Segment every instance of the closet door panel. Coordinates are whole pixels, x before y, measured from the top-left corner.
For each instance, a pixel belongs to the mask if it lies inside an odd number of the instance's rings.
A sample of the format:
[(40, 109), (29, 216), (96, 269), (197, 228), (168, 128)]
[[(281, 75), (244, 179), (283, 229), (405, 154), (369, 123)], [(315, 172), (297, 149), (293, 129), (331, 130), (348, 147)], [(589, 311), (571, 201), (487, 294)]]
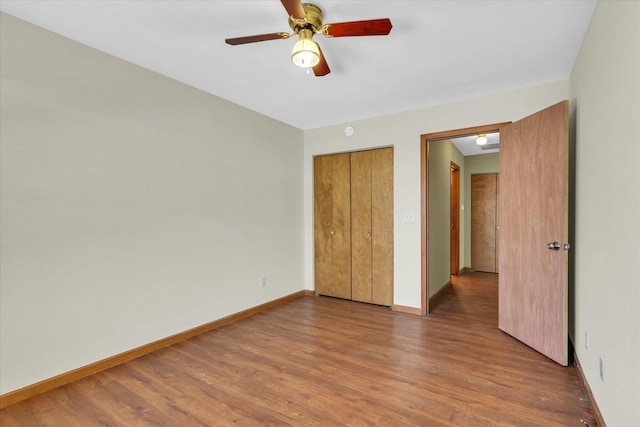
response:
[(352, 271), (352, 299), (357, 301), (372, 302), (372, 232), (371, 226), (372, 193), (372, 170), (371, 163), (372, 151), (352, 152), (351, 159), (351, 207), (352, 229), (352, 251), (351, 255)]
[(351, 226), (350, 215), (350, 157), (348, 153), (328, 156), (321, 156), (314, 158), (314, 228), (315, 270), (315, 291), (319, 294), (351, 299), (351, 266), (350, 259), (351, 243), (350, 230)]
[(372, 303), (389, 306), (393, 305), (393, 264), (394, 260), (393, 229), (394, 224), (393, 193), (393, 148), (386, 148), (372, 151), (371, 169), (372, 173), (372, 207), (371, 211), (372, 225)]
[(332, 156), (332, 175), (333, 179), (332, 194), (332, 253), (333, 279), (331, 285), (332, 291), (330, 295), (342, 298), (351, 298), (351, 263), (350, 259), (351, 247), (350, 186), (350, 155), (346, 153)]
[(319, 294), (390, 306), (393, 302), (393, 150), (391, 148), (316, 157), (314, 161), (314, 211), (315, 291)]
[(314, 157), (314, 246), (315, 268), (315, 291), (320, 294), (326, 294), (330, 291), (330, 287), (332, 270), (332, 244), (331, 231), (332, 227), (331, 223), (332, 213), (332, 175), (331, 158), (328, 156)]

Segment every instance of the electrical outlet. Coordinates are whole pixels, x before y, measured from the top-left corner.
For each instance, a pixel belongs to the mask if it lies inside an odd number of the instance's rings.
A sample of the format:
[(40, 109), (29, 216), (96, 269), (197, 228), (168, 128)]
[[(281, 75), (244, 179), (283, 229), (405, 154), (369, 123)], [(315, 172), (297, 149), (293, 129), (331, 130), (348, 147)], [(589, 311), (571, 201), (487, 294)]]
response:
[(267, 278), (264, 276), (262, 276), (260, 280), (260, 286), (261, 288), (265, 288), (267, 285)]
[(589, 344), (589, 333), (587, 332), (585, 332), (584, 337), (584, 342), (585, 350), (588, 350)]
[(603, 375), (603, 360), (601, 356), (599, 359), (599, 370), (600, 378), (602, 381), (604, 380)]

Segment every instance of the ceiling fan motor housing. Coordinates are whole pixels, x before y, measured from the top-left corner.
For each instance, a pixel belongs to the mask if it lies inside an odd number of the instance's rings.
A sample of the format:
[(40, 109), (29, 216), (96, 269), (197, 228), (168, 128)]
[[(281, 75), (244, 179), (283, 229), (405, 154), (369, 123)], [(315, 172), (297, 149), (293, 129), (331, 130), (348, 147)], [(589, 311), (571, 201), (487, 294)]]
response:
[(304, 3), (303, 6), (306, 15), (306, 19), (300, 20), (296, 19), (290, 16), (289, 19), (289, 25), (295, 34), (298, 34), (299, 31), (303, 29), (310, 29), (314, 34), (320, 31), (323, 25), (323, 17), (321, 9), (317, 6), (310, 3)]

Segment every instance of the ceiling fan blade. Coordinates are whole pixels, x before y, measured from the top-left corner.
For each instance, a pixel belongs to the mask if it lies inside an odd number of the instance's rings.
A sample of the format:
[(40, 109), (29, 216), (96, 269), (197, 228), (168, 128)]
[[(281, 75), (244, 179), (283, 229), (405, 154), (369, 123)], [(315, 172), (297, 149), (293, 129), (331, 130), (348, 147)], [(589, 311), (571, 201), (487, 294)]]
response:
[(330, 73), (330, 69), (327, 63), (324, 55), (319, 45), (318, 44), (318, 48), (320, 53), (320, 61), (317, 65), (313, 67), (313, 71), (315, 75), (315, 76), (319, 77), (324, 76)]
[(289, 15), (297, 19), (304, 19), (306, 16), (301, 0), (280, 0)]
[(232, 38), (225, 39), (225, 42), (230, 45), (237, 45), (258, 42), (279, 39), (285, 39), (290, 37), (288, 33), (278, 32), (280, 33), (275, 33), (256, 35), (242, 37)]
[(379, 35), (388, 35), (392, 27), (391, 22), (389, 18), (382, 18), (384, 19), (379, 19), (328, 24), (327, 25), (326, 35), (330, 37), (368, 36)]

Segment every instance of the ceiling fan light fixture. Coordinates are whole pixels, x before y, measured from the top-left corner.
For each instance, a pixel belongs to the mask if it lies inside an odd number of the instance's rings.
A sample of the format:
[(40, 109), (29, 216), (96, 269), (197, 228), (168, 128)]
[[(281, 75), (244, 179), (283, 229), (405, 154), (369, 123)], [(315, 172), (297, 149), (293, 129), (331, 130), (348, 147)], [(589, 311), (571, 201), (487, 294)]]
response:
[(288, 39), (296, 34), (299, 38), (292, 50), (291, 59), (294, 65), (306, 69), (306, 74), (310, 76), (312, 68), (314, 76), (319, 77), (325, 76), (331, 72), (328, 64), (318, 44), (312, 40), (315, 34), (320, 34), (325, 37), (333, 38), (338, 37), (369, 36), (388, 35), (393, 27), (389, 18), (374, 19), (323, 24), (323, 11), (314, 4), (301, 2), (304, 0), (280, 0), (289, 18), (288, 20), (292, 33), (284, 32), (269, 33), (240, 37), (229, 38), (225, 39), (226, 43), (233, 46), (279, 39)]
[(320, 53), (318, 45), (305, 33), (302, 33), (299, 40), (295, 44), (292, 51), (291, 60), (296, 65), (303, 68), (312, 68), (320, 62)]
[(486, 145), (488, 140), (486, 136), (486, 134), (480, 134), (477, 136), (476, 143), (477, 145), (481, 146)]

